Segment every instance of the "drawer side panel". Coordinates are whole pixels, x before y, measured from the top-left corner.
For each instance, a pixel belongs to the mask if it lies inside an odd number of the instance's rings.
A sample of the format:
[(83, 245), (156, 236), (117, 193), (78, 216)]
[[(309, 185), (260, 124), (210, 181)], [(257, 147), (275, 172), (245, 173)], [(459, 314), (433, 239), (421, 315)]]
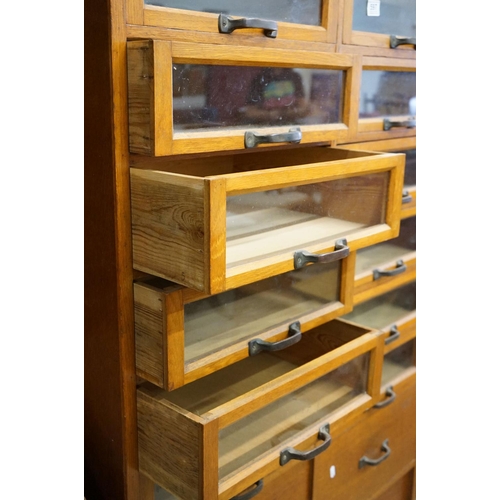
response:
[(185, 500), (198, 499), (203, 476), (200, 443), (203, 434), (201, 425), (157, 402), (153, 398), (139, 390), (137, 400), (139, 455), (139, 469), (162, 487)]
[(131, 170), (132, 235), (134, 268), (200, 290), (204, 288), (205, 238), (205, 200), (203, 184), (195, 179), (180, 176), (168, 182), (160, 172)]

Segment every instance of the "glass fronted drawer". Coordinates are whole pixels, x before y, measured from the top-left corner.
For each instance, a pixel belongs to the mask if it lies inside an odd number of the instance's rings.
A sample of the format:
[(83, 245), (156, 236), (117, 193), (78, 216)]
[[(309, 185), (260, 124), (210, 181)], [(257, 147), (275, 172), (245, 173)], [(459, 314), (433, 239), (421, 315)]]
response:
[(400, 0), (396, 2), (368, 2), (364, 0), (344, 0), (343, 39), (343, 44), (365, 48), (364, 53), (368, 55), (373, 55), (391, 57), (403, 57), (416, 59), (416, 0)]
[(382, 372), (381, 396), (385, 396), (388, 388), (400, 383), (409, 377), (414, 377), (416, 372), (416, 281), (413, 282), (355, 306), (352, 312), (342, 317), (341, 319), (362, 327), (379, 330), (384, 338), (384, 360)]
[(302, 334), (315, 327), (352, 310), (353, 254), (343, 259), (321, 265), (312, 265), (208, 297), (201, 293), (158, 278), (149, 278), (134, 283), (136, 368), (138, 375), (160, 387), (170, 390), (175, 389), (245, 358), (259, 355), (263, 352), (282, 350), (302, 340)]
[(336, 40), (337, 26), (337, 0), (310, 0), (306, 2), (291, 2), (287, 0), (276, 0), (269, 2), (259, 0), (252, 2), (233, 2), (225, 0), (208, 1), (194, 0), (128, 0), (129, 8), (129, 23), (170, 28), (177, 30), (202, 32), (212, 34), (221, 34), (216, 43), (229, 43), (235, 38), (241, 43), (269, 42), (265, 45), (271, 46), (280, 40), (301, 40), (309, 42), (332, 42)]
[(331, 439), (329, 430), (345, 419), (359, 415), (372, 405), (372, 396), (378, 393), (374, 373), (381, 357), (381, 345), (377, 334), (364, 328), (332, 321), (310, 331), (300, 343), (278, 352), (268, 352), (241, 361), (171, 392), (165, 391), (146, 382), (138, 388), (139, 469), (165, 489), (182, 498), (211, 498), (230, 499), (275, 470), (295, 460), (313, 459), (328, 447)]
[(363, 61), (363, 70), (361, 76), (361, 84), (359, 98), (359, 117), (357, 133), (351, 142), (377, 141), (386, 139), (416, 136), (416, 67), (413, 60), (404, 65), (399, 61), (395, 61), (392, 65), (382, 58), (369, 58), (365, 57)]
[(416, 180), (416, 149), (411, 149), (407, 150), (393, 151), (396, 152), (405, 154), (405, 168), (402, 205), (401, 216), (402, 219), (412, 217), (416, 215), (416, 201), (417, 197)]
[(354, 305), (365, 301), (374, 296), (379, 295), (416, 279), (416, 216), (405, 219), (401, 220), (399, 236), (393, 239), (361, 249), (356, 252), (356, 260), (354, 290)]
[(153, 156), (235, 150), (248, 150), (269, 146), (329, 142), (347, 138), (357, 118), (350, 110), (356, 98), (353, 79), (359, 79), (360, 56), (319, 52), (308, 52), (306, 57), (302, 51), (261, 49), (256, 53), (253, 47), (233, 47), (152, 40), (128, 42), (129, 142), (131, 152)]
[[(240, 286), (302, 267), (311, 262), (323, 262), (345, 257), (351, 251), (395, 237), (399, 232), (404, 156), (318, 147), (276, 151), (271, 150), (245, 154), (183, 160), (137, 161), (136, 168), (131, 168), (131, 195), (133, 258), (135, 269), (211, 294)], [(148, 170), (154, 166), (165, 170)]]

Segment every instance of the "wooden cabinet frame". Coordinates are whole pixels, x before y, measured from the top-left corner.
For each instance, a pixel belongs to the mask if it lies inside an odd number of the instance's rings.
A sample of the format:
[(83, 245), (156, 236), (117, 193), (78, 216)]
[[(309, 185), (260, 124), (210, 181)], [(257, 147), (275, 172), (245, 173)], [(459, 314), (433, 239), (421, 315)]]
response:
[[(127, 0), (127, 23), (131, 24), (167, 28), (192, 32), (200, 32), (212, 34), (219, 34), (218, 27), (218, 14), (158, 6), (146, 5), (143, 0)], [(338, 22), (338, 0), (323, 0), (321, 12), (322, 18), (321, 26), (316, 26), (284, 22), (278, 22), (278, 32), (277, 39), (267, 39), (267, 45), (272, 46), (274, 41), (287, 40), (306, 42), (316, 42), (331, 43), (336, 42)], [(241, 43), (251, 42), (267, 38), (262, 35), (262, 30), (251, 29), (249, 30), (237, 30), (229, 35), (220, 35), (220, 44), (231, 38), (236, 38)]]

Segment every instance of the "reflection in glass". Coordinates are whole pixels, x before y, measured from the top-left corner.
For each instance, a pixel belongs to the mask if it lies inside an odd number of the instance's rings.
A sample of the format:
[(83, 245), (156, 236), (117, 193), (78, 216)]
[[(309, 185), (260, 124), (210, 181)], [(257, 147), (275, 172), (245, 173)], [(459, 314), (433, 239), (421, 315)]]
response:
[(395, 153), (402, 153), (406, 155), (405, 162), (404, 185), (406, 187), (411, 187), (416, 186), (416, 148), (411, 150), (395, 151)]
[(254, 0), (251, 2), (235, 2), (231, 0), (145, 0), (145, 4), (175, 8), (188, 10), (214, 13), (219, 14), (221, 13), (237, 17), (252, 17), (293, 23), (315, 25), (320, 25), (321, 21), (321, 0), (308, 0), (307, 2), (302, 0), (274, 0), (271, 2), (264, 0)]
[(367, 0), (354, 0), (352, 30), (357, 31), (411, 37), (416, 37), (416, 0), (382, 1), (380, 7), (380, 16), (367, 16)]
[(383, 71), (363, 70), (362, 75), (359, 108), (359, 118), (406, 115), (416, 115), (416, 73), (413, 71)]
[(294, 251), (314, 245), (332, 243), (337, 238), (345, 237), (358, 231), (363, 228), (384, 222), (389, 178), (389, 172), (383, 172), (323, 182), (227, 197), (226, 226), (226, 268), (289, 252), (291, 258)]
[(186, 361), (189, 362), (244, 340), (253, 338), (260, 333), (281, 325), (286, 325), (299, 320), (304, 315), (312, 313), (339, 300), (340, 280), (340, 261), (328, 264), (306, 267), (300, 270), (293, 271), (190, 303), (185, 306), (185, 337)]
[(341, 123), (343, 103), (344, 72), (340, 70), (327, 70), (296, 68), (261, 67), (175, 64), (173, 66), (173, 110), (174, 132), (188, 129), (229, 127), (270, 126), (324, 124)]

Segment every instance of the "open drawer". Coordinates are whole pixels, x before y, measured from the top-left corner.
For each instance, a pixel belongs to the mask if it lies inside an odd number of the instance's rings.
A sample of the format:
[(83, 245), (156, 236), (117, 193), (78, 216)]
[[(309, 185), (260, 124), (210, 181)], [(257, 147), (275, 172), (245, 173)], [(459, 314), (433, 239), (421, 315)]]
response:
[(372, 329), (378, 329), (384, 337), (384, 360), (382, 372), (381, 391), (381, 397), (391, 398), (391, 388), (410, 377), (414, 377), (416, 372), (416, 281), (413, 282), (363, 303), (355, 306), (352, 312), (342, 317), (339, 321), (347, 321), (351, 324)]
[(148, 278), (134, 283), (136, 369), (139, 376), (167, 390), (172, 390), (249, 356), (256, 356), (263, 352), (285, 349), (302, 339), (302, 333), (352, 310), (352, 291), (354, 263), (354, 254), (343, 259), (329, 263), (312, 265), (208, 297), (199, 292), (180, 286), (159, 278)]
[(300, 343), (278, 352), (271, 352), (243, 360), (176, 390), (167, 392), (146, 382), (138, 388), (139, 469), (162, 487), (185, 500), (216, 498), (226, 500), (234, 497), (272, 472), (293, 460), (311, 460), (328, 447), (330, 442), (330, 427), (360, 414), (372, 405), (372, 395), (378, 391), (382, 344), (378, 335), (366, 329), (334, 320), (309, 332)]
[(399, 229), (404, 161), (404, 155), (317, 147), (219, 156), (214, 158), (164, 159), (135, 158), (131, 174), (132, 237), (134, 269), (212, 294), (302, 267), (310, 262), (335, 260), (346, 256), (349, 252), (397, 236)]
[(356, 251), (356, 257), (354, 295), (353, 301), (355, 305), (365, 301), (374, 296), (379, 295), (416, 279), (416, 216), (401, 221), (399, 237)]

